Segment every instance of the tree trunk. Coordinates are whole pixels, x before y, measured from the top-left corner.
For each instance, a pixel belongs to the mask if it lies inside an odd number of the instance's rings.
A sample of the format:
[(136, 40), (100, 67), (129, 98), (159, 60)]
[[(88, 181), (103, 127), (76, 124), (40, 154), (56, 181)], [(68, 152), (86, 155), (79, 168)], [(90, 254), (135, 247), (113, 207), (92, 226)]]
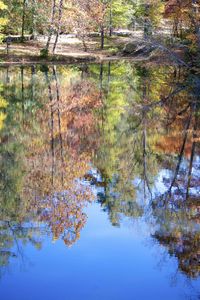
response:
[(49, 49), (49, 47), (53, 32), (53, 26), (55, 21), (56, 5), (56, 0), (52, 0), (52, 9), (51, 16), (51, 20), (48, 36), (47, 43), (45, 49), (47, 52)]
[(145, 8), (144, 21), (144, 38), (146, 39), (150, 37), (148, 36), (152, 36), (152, 23), (150, 17), (150, 6), (149, 4), (145, 4)]
[(192, 0), (192, 7), (193, 5), (192, 12), (193, 12), (192, 15), (192, 21), (195, 31), (195, 33), (197, 41), (197, 47), (199, 51), (200, 49), (200, 32), (199, 11), (198, 7), (196, 6), (197, 2), (197, 0)]
[(32, 0), (32, 25), (31, 32), (33, 39), (35, 39), (36, 33), (36, 18), (35, 20), (36, 16), (36, 0)]
[(60, 0), (59, 5), (59, 11), (58, 22), (58, 26), (55, 40), (53, 48), (53, 55), (55, 52), (58, 40), (60, 34), (61, 26), (62, 15), (63, 9), (63, 0)]
[(101, 29), (101, 50), (105, 49), (104, 48), (104, 38), (105, 40), (104, 32), (104, 28), (102, 24)]
[(21, 36), (21, 42), (24, 42), (24, 38), (25, 24), (25, 14), (26, 4), (26, 0), (23, 0), (23, 4), (22, 17), (22, 21)]
[(110, 1), (110, 8), (109, 23), (109, 35), (111, 38), (113, 29), (112, 26), (112, 1)]
[(85, 53), (86, 51), (87, 53), (88, 48), (87, 50), (87, 45), (85, 40), (85, 36), (84, 34), (81, 38), (83, 45)]

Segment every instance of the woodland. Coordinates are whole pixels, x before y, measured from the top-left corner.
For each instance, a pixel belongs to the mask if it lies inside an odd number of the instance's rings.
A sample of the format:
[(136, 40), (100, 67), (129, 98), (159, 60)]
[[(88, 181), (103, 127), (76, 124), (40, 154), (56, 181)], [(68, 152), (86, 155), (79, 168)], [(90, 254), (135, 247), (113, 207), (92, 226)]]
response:
[(0, 0), (0, 27), (1, 39), (0, 52), (1, 62), (25, 61), (40, 61), (45, 60), (68, 62), (109, 59), (121, 59), (125, 57), (142, 59), (159, 58), (163, 61), (163, 55), (166, 61), (171, 61), (188, 66), (198, 63), (198, 57), (200, 45), (200, 0), (90, 0), (86, 1), (80, 0), (46, 0), (42, 1), (36, 0), (23, 0), (18, 1), (12, 0)]

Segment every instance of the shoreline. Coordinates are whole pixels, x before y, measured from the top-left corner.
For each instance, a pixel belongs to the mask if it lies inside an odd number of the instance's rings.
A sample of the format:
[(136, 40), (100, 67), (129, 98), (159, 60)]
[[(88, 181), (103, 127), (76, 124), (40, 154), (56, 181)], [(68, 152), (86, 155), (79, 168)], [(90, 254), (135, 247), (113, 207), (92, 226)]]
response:
[[(0, 45), (0, 66), (31, 65), (45, 64), (48, 65), (63, 65), (88, 63), (101, 63), (111, 61), (123, 61), (142, 62), (160, 64), (160, 63), (173, 65), (178, 63), (174, 61), (167, 54), (161, 51), (157, 51), (151, 55), (144, 53), (137, 55), (131, 54), (127, 54), (123, 53), (123, 49), (127, 43), (131, 42), (136, 45), (142, 41), (139, 38), (135, 40), (128, 38), (121, 38), (117, 40), (115, 39), (111, 42), (114, 48), (114, 52), (109, 50), (109, 48), (102, 50), (98, 48), (90, 47), (86, 53), (81, 47), (80, 44), (72, 44), (58, 45), (58, 50), (56, 54), (49, 54), (49, 56), (44, 58), (40, 56), (40, 51), (44, 45), (37, 42), (26, 42), (22, 44), (17, 43), (13, 44), (8, 55), (5, 52), (5, 44)], [(62, 49), (59, 48), (62, 46)]]
[(28, 60), (24, 59), (24, 58), (18, 61), (0, 61), (0, 67), (6, 66), (25, 65), (40, 65), (44, 64), (49, 65), (69, 65), (69, 64), (94, 63), (99, 64), (104, 62), (115, 61), (126, 61), (141, 62), (145, 61), (145, 62), (150, 60), (150, 58), (146, 57), (140, 57), (120, 56), (111, 56), (109, 57), (105, 57), (100, 59), (98, 58), (91, 58), (81, 59), (73, 58), (61, 60), (47, 60), (49, 59), (42, 60), (44, 59), (38, 60)]

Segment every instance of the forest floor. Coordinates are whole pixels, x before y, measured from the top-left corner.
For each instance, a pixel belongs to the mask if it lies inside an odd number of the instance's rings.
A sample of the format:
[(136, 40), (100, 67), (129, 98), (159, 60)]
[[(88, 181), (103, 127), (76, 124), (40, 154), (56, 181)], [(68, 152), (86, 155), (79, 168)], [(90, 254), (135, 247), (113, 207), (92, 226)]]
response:
[(121, 55), (122, 51), (124, 47), (127, 43), (132, 42), (139, 43), (142, 39), (140, 31), (131, 36), (114, 36), (109, 38), (105, 38), (105, 43), (104, 50), (100, 50), (100, 37), (91, 37), (86, 40), (87, 51), (85, 51), (82, 41), (73, 35), (61, 35), (56, 49), (56, 53), (52, 55), (52, 50), (54, 39), (52, 39), (52, 43), (50, 46), (50, 54), (48, 58), (42, 58), (40, 55), (40, 51), (45, 47), (46, 43), (46, 37), (40, 36), (34, 41), (27, 41), (23, 43), (19, 43), (13, 42), (9, 47), (9, 54), (7, 54), (6, 45), (5, 43), (0, 45), (0, 65), (11, 64), (17, 64), (21, 63), (25, 64), (36, 63), (62, 63), (93, 62), (100, 62), (106, 60), (118, 60), (123, 58), (132, 59), (129, 57), (125, 57)]
[[(9, 53), (7, 55), (6, 44), (0, 44), (0, 65), (17, 64), (49, 63), (56, 64), (81, 63), (82, 62), (101, 62), (107, 60), (112, 60), (131, 59), (135, 61), (143, 61), (149, 59), (149, 57), (144, 55), (137, 57), (127, 56), (123, 54), (123, 49), (127, 43), (132, 43), (139, 44), (142, 40), (142, 32), (138, 31), (133, 34), (129, 35), (129, 31), (125, 33), (124, 36), (116, 35), (105, 39), (105, 45), (104, 50), (100, 50), (100, 37), (91, 37), (86, 40), (87, 51), (85, 51), (82, 41), (74, 35), (60, 35), (55, 54), (51, 54), (54, 40), (53, 38), (50, 47), (50, 54), (47, 59), (40, 56), (40, 51), (46, 46), (46, 37), (38, 35), (37, 40), (32, 41), (32, 40), (21, 43), (12, 42), (9, 48)], [(160, 55), (157, 55), (157, 60), (160, 61)]]

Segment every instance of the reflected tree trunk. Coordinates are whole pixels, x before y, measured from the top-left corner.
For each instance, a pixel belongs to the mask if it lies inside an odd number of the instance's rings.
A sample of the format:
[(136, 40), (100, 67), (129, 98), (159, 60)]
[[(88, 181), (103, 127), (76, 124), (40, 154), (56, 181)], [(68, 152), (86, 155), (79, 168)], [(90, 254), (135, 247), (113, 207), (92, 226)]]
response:
[(54, 139), (54, 119), (53, 102), (53, 96), (52, 91), (51, 84), (48, 73), (48, 69), (47, 71), (45, 71), (46, 82), (48, 87), (48, 94), (50, 105), (50, 126), (51, 142), (51, 146), (52, 164), (52, 172), (51, 170), (52, 176), (51, 180), (52, 184), (52, 188), (54, 185), (54, 179), (55, 161), (55, 156)]
[(35, 94), (35, 75), (36, 73), (35, 66), (32, 66), (31, 69), (31, 98), (32, 102), (34, 102)]
[(60, 104), (60, 93), (58, 79), (57, 75), (56, 68), (57, 67), (53, 66), (53, 73), (56, 83), (56, 89), (57, 107), (58, 123), (59, 133), (60, 151), (62, 166), (62, 184), (64, 187), (64, 163), (63, 146), (63, 141), (62, 134), (61, 121)]
[(9, 65), (6, 69), (6, 83), (9, 84), (10, 82), (9, 69)]
[(188, 121), (186, 125), (185, 132), (183, 139), (183, 143), (181, 148), (180, 153), (178, 157), (178, 161), (175, 171), (174, 175), (170, 188), (169, 187), (169, 191), (171, 194), (171, 190), (175, 183), (179, 172), (180, 168), (184, 153), (186, 143), (188, 135), (188, 131), (191, 123), (192, 117), (192, 111), (191, 111)]
[(110, 86), (111, 72), (111, 63), (109, 60), (108, 67), (108, 86)]
[(104, 128), (104, 110), (103, 95), (103, 63), (101, 63), (100, 66), (99, 82), (100, 98), (100, 100), (102, 104), (102, 128)]
[[(146, 124), (147, 114), (145, 110), (144, 109), (142, 114), (143, 126), (142, 140), (143, 150), (143, 174), (144, 192), (144, 199), (146, 202), (146, 184), (148, 189), (148, 190), (151, 196), (151, 200), (152, 198), (152, 194), (151, 190), (147, 173), (147, 162), (146, 158), (147, 154), (147, 135)], [(149, 91), (149, 89), (146, 82), (144, 82), (143, 87), (143, 101), (145, 101), (147, 97), (147, 88)]]
[(23, 120), (23, 125), (24, 123), (25, 113), (24, 100), (25, 102), (24, 91), (24, 68), (25, 67), (21, 66), (21, 92), (22, 106)]
[(188, 179), (186, 193), (186, 201), (189, 197), (189, 191), (191, 183), (192, 173), (193, 163), (195, 152), (196, 144), (197, 132), (196, 134), (198, 123), (197, 125), (198, 121), (198, 117), (196, 113), (196, 103), (195, 106), (195, 116), (193, 132), (193, 139), (191, 153), (189, 165), (188, 175)]

